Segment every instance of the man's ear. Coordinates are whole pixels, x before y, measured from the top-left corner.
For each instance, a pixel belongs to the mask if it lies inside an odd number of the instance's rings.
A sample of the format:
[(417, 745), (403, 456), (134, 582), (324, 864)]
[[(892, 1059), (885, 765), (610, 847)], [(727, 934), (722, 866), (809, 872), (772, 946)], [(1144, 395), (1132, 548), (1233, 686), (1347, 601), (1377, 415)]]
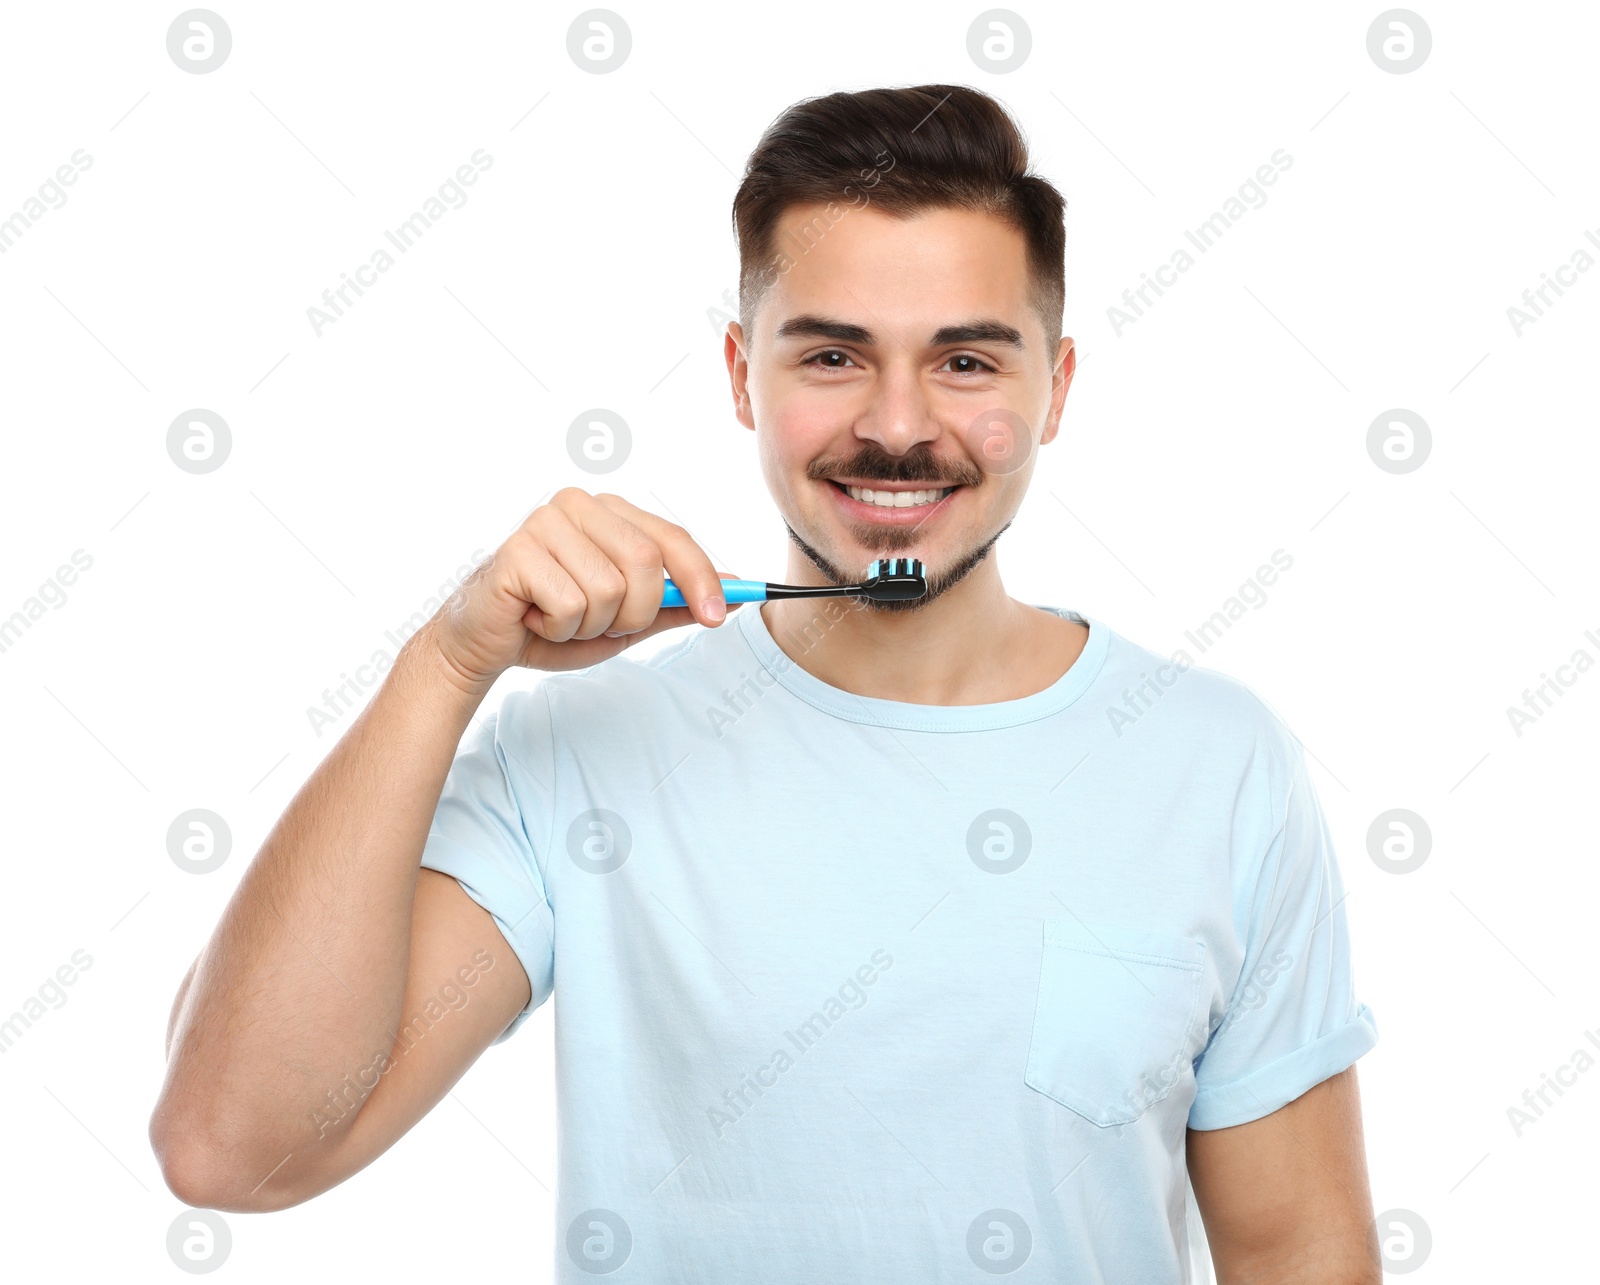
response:
[(1050, 442), (1057, 433), (1065, 399), (1076, 370), (1076, 352), (1073, 338), (1065, 335), (1060, 341), (1052, 374), (1052, 395), (1050, 408), (1040, 440), (1041, 445)]
[(754, 430), (753, 416), (747, 387), (749, 371), (742, 326), (736, 321), (729, 321), (726, 331), (724, 347), (736, 417), (748, 429)]

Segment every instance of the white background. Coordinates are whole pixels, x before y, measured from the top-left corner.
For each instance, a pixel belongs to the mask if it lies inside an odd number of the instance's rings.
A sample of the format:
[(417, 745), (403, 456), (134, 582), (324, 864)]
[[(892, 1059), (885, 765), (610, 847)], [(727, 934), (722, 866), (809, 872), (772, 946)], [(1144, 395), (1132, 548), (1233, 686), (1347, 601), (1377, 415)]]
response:
[[(1013, 597), (1074, 608), (1169, 653), (1281, 547), (1295, 564), (1203, 659), (1259, 691), (1304, 741), (1341, 858), (1360, 998), (1375, 1012), (1381, 1042), (1359, 1064), (1375, 1209), (1415, 1211), (1434, 1239), (1417, 1280), (1548, 1279), (1591, 1256), (1597, 1066), (1517, 1137), (1506, 1111), (1600, 1032), (1590, 825), (1600, 673), (1591, 669), (1519, 737), (1505, 711), (1580, 648), (1600, 659), (1600, 600), (1593, 575), (1594, 363), (1600, 272), (1587, 272), (1518, 336), (1506, 310), (1600, 232), (1594, 152), (1596, 9), (1581, 5), (1423, 7), (1434, 48), (1418, 71), (1393, 75), (1367, 54), (1378, 4), (1026, 6), (1032, 55), (1011, 74), (990, 73), (966, 53), (977, 5), (618, 5), (634, 42), (624, 66), (597, 76), (569, 58), (566, 33), (580, 6), (217, 4), (234, 42), (218, 71), (180, 71), (165, 47), (179, 5), (14, 6), (0, 44), (0, 220), (18, 210), (80, 148), (93, 158), (74, 186), (0, 256), (1, 619), (20, 609), (79, 548), (93, 564), (0, 658), (7, 844), (0, 1019), (82, 948), (94, 963), (1, 1057), (6, 1274), (47, 1279), (179, 1279), (165, 1237), (182, 1204), (166, 1190), (146, 1137), (173, 994), (266, 831), (351, 718), (317, 736), (306, 713), (469, 562), (560, 485), (613, 491), (680, 520), (736, 575), (779, 577), (785, 540), (727, 391), (716, 310), (737, 279), (728, 207), (747, 153), (774, 115), (802, 96), (881, 85), (960, 81), (998, 94), (1069, 201), (1066, 318), (1082, 367), (999, 561)], [(555, 1178), (549, 1005), (386, 1155), (335, 1191), (282, 1214), (230, 1215), (232, 1280), (424, 1279), (425, 1273), (548, 1280)], [(319, 337), (306, 313), (480, 147), (494, 164), (419, 244)], [(1143, 317), (1117, 334), (1108, 312), (1279, 149), (1293, 166)], [(592, 406), (623, 415), (635, 444), (623, 468), (598, 480), (567, 457), (567, 425)], [(223, 468), (192, 476), (167, 457), (167, 426), (197, 406), (224, 417), (234, 444)], [(168, 824), (193, 807), (225, 818), (234, 852), (213, 875), (180, 871), (166, 850)], [(1429, 423), (1433, 450), (1419, 470), (1394, 476), (1368, 458), (1368, 425), (1397, 406)], [(1399, 806), (1425, 817), (1434, 846), (1414, 873), (1384, 871), (1366, 850), (1373, 818)]]

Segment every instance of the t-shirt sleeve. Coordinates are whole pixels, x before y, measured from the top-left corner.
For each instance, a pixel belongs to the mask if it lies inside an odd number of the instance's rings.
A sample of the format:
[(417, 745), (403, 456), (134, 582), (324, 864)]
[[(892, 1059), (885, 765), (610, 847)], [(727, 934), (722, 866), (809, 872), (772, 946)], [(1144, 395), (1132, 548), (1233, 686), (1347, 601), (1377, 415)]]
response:
[(1345, 1069), (1377, 1043), (1378, 1033), (1372, 1011), (1356, 999), (1342, 882), (1331, 838), (1298, 743), (1285, 733), (1279, 777), (1285, 782), (1274, 801), (1280, 817), (1253, 883), (1242, 891), (1248, 902), (1243, 965), (1229, 1006), (1194, 1069), (1197, 1089), (1188, 1120), (1190, 1129), (1209, 1130), (1242, 1124), (1274, 1112), (1319, 1083)]
[(506, 1041), (553, 991), (553, 914), (544, 877), (545, 848), (550, 830), (554, 763), (549, 698), (540, 689), (514, 692), (464, 736), (447, 775), (419, 864), (455, 877), (467, 895), (488, 912), (525, 969), (531, 988), (531, 999), (493, 1043)]

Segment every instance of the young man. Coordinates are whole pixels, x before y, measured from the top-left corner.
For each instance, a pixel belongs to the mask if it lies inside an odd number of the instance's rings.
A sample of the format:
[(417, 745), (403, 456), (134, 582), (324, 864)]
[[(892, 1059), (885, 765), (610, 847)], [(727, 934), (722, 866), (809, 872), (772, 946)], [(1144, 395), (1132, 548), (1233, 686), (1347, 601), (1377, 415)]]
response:
[[(304, 1202), (369, 1164), (430, 1109), (488, 1045), (506, 1039), (554, 993), (560, 1153), (555, 1276), (659, 1282), (962, 1282), (1030, 1267), (1033, 1281), (1186, 1282), (1191, 1185), (1221, 1281), (1379, 1281), (1353, 1064), (1377, 1039), (1372, 1013), (1355, 998), (1336, 858), (1297, 741), (1243, 685), (1135, 644), (1079, 612), (1009, 598), (991, 548), (1022, 503), (1038, 447), (1054, 439), (1076, 359), (1062, 334), (1063, 206), (998, 103), (969, 88), (930, 86), (829, 95), (788, 110), (759, 142), (735, 200), (742, 304), (724, 344), (738, 422), (755, 433), (765, 480), (792, 538), (789, 582), (847, 585), (884, 555), (920, 558), (930, 581), (920, 601), (784, 600), (725, 613), (717, 570), (684, 530), (615, 496), (567, 488), (535, 510), (405, 649), (378, 694), (284, 813), (179, 993), (169, 1034), (170, 1072), (151, 1130), (169, 1185), (193, 1205), (268, 1211)], [(567, 672), (513, 693), (457, 748), (477, 707), (513, 666)], [(688, 623), (703, 627), (643, 662), (618, 654), (643, 637)], [(661, 609), (663, 573), (691, 606)]]

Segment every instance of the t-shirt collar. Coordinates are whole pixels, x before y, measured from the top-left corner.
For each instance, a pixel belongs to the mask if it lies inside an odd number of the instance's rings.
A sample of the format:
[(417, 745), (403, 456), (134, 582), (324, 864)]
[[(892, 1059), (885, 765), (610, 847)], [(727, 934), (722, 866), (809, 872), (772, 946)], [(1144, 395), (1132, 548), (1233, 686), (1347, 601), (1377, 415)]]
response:
[(774, 640), (756, 602), (734, 613), (733, 620), (761, 666), (794, 695), (825, 713), (855, 723), (916, 731), (983, 731), (1023, 724), (1054, 714), (1075, 702), (1087, 690), (1102, 667), (1110, 646), (1110, 630), (1096, 620), (1069, 609), (1037, 604), (1028, 604), (1089, 626), (1089, 636), (1081, 653), (1066, 672), (1051, 685), (1030, 695), (1007, 701), (966, 705), (929, 705), (862, 696), (834, 687), (808, 672), (786, 654)]

